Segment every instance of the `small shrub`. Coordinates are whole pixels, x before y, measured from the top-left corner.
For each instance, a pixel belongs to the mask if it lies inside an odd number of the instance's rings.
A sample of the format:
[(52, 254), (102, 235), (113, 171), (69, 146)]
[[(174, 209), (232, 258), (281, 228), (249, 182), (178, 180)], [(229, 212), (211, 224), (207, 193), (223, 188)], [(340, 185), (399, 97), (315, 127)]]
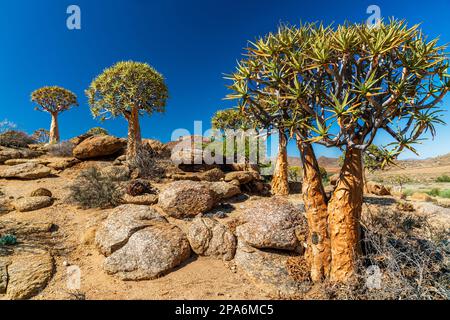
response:
[(81, 172), (72, 185), (69, 186), (70, 193), (69, 196), (69, 201), (78, 205), (85, 209), (90, 208), (108, 208), (117, 206), (121, 203), (122, 195), (122, 191), (116, 181), (109, 176), (102, 174), (97, 168), (90, 168)]
[(445, 198), (450, 198), (450, 189), (445, 189), (447, 190), (442, 190), (439, 195), (440, 197)]
[(9, 246), (16, 245), (17, 243), (17, 239), (14, 235), (8, 234), (1, 237), (0, 238), (0, 245), (5, 246)]
[(443, 183), (450, 183), (450, 176), (446, 175), (443, 175), (439, 177), (436, 180), (436, 182)]
[(27, 147), (30, 144), (34, 144), (36, 141), (30, 136), (24, 132), (12, 130), (10, 130), (0, 134), (0, 146), (8, 147), (23, 148)]
[(438, 188), (434, 188), (429, 191), (425, 193), (429, 194), (427, 195), (433, 196), (435, 197), (440, 195), (440, 189)]
[(295, 166), (291, 166), (290, 168), (289, 166), (288, 173), (289, 181), (294, 182), (300, 182), (302, 177), (302, 174), (301, 167)]
[(133, 170), (137, 170), (139, 177), (144, 178), (161, 178), (165, 175), (165, 170), (160, 161), (154, 157), (152, 150), (148, 147), (144, 145), (145, 146), (141, 146), (141, 149), (136, 158), (132, 161), (127, 162)]
[(53, 156), (60, 157), (72, 157), (73, 155), (74, 144), (69, 141), (65, 141), (58, 144), (56, 144), (48, 146), (48, 153)]
[(407, 189), (403, 191), (403, 194), (406, 196), (412, 196), (412, 193), (413, 195), (415, 191), (411, 189)]
[(85, 133), (88, 135), (93, 135), (91, 136), (98, 135), (109, 135), (108, 131), (106, 129), (99, 127), (95, 127), (90, 129)]

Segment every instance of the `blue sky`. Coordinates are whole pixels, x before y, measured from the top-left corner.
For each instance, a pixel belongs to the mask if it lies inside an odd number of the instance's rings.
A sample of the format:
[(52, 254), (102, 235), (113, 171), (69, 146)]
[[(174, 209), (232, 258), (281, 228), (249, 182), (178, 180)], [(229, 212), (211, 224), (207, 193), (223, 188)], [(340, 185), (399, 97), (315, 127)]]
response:
[[(368, 6), (374, 4), (380, 6), (382, 17), (406, 18), (411, 24), (422, 22), (424, 32), (431, 36), (441, 36), (441, 44), (450, 43), (450, 2), (446, 0), (404, 0), (400, 1), (374, 0), (342, 0), (338, 1), (322, 0), (309, 1), (303, 0), (208, 0), (154, 0), (17, 0), (0, 2), (0, 66), (0, 120), (7, 119), (16, 123), (19, 129), (32, 133), (35, 129), (49, 127), (51, 116), (34, 110), (29, 94), (34, 90), (45, 85), (59, 85), (74, 91), (79, 97), (80, 106), (62, 114), (60, 118), (60, 130), (63, 139), (67, 139), (100, 125), (116, 136), (126, 136), (126, 122), (122, 119), (100, 123), (91, 116), (84, 92), (94, 77), (104, 69), (118, 61), (129, 59), (148, 62), (165, 76), (170, 93), (166, 114), (141, 118), (143, 137), (169, 141), (173, 130), (179, 128), (193, 129), (195, 120), (203, 121), (206, 131), (211, 117), (216, 110), (231, 107), (232, 103), (223, 99), (227, 92), (222, 74), (232, 72), (247, 42), (276, 29), (279, 22), (319, 21), (340, 23), (344, 21), (363, 22), (369, 15), (365, 12)], [(439, 127), (437, 140), (429, 141), (418, 147), (422, 158), (450, 152), (450, 127)], [(66, 26), (66, 9), (72, 3), (82, 8), (82, 30), (68, 30)], [(318, 155), (335, 156), (339, 153), (333, 149), (317, 148)], [(294, 144), (289, 147), (290, 154), (297, 155)], [(403, 158), (413, 157), (411, 153), (404, 153)], [(446, 112), (445, 119), (450, 124), (450, 115)], [(377, 142), (382, 143), (385, 136), (380, 136)], [(445, 105), (447, 110), (450, 99), (446, 98)]]

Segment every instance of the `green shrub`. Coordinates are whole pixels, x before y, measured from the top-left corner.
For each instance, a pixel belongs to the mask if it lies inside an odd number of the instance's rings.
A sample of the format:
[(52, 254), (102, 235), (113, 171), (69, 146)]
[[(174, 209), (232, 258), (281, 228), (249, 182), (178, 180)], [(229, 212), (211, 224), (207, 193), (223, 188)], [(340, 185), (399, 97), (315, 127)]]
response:
[(302, 177), (302, 172), (301, 167), (297, 166), (291, 166), (290, 168), (289, 166), (288, 173), (289, 181), (294, 182), (300, 182)]
[(436, 182), (443, 183), (450, 182), (450, 176), (446, 175), (443, 175), (439, 177), (436, 180)]
[(450, 198), (450, 189), (448, 189), (440, 191), (439, 196), (443, 198)]
[(106, 129), (99, 127), (94, 127), (90, 129), (86, 132), (86, 134), (91, 135), (109, 135), (108, 131)]
[(407, 189), (403, 191), (403, 194), (406, 196), (411, 196), (415, 191), (411, 189)]
[(431, 196), (435, 196), (435, 197), (440, 195), (440, 189), (438, 188), (435, 188), (431, 189), (432, 190), (426, 192), (427, 194)]
[(17, 244), (17, 240), (16, 236), (9, 234), (8, 234), (1, 237), (0, 238), (0, 245), (4, 246), (6, 245), (10, 246), (15, 245)]
[(82, 171), (69, 188), (70, 192), (69, 197), (69, 201), (76, 204), (85, 209), (92, 208), (108, 208), (117, 206), (121, 203), (122, 193), (118, 183), (112, 177), (102, 174), (97, 168), (89, 168), (89, 169)]
[(33, 144), (37, 142), (30, 136), (24, 132), (20, 131), (10, 130), (0, 134), (0, 146), (8, 147), (23, 148), (27, 147), (29, 144)]

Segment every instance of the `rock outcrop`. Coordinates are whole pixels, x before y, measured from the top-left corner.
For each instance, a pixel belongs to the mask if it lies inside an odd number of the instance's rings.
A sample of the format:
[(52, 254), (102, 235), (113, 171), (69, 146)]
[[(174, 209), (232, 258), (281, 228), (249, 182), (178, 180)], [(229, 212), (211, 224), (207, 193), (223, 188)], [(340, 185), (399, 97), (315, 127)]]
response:
[(216, 195), (206, 184), (190, 181), (177, 181), (169, 184), (159, 195), (159, 206), (170, 216), (177, 218), (184, 218), (193, 217), (199, 214), (207, 212), (213, 208), (216, 200)]
[(107, 256), (103, 265), (105, 271), (109, 274), (115, 275), (123, 280), (142, 280), (153, 279), (166, 273), (180, 264), (190, 256), (190, 248), (189, 243), (184, 233), (178, 227), (171, 224), (162, 216), (152, 209), (146, 206), (124, 205), (114, 209), (107, 218), (97, 232), (95, 242), (103, 254)]
[(126, 145), (126, 141), (112, 136), (104, 135), (99, 135), (90, 137), (84, 140), (75, 147), (73, 151), (73, 156), (81, 160), (91, 159), (95, 158), (108, 156), (113, 155), (117, 153), (122, 150)]
[(3, 261), (3, 265), (7, 265), (7, 275), (6, 298), (14, 300), (28, 299), (39, 293), (45, 287), (52, 276), (54, 271), (54, 260), (48, 252), (40, 250), (35, 252), (24, 252), (14, 255), (7, 262)]
[(246, 222), (237, 227), (236, 231), (239, 238), (255, 248), (268, 249), (294, 250), (299, 249), (300, 245), (299, 240), (297, 235), (305, 232), (307, 228), (305, 219), (301, 211), (286, 200), (279, 198), (269, 198), (257, 201), (249, 208), (244, 211), (242, 220)]
[(43, 178), (48, 177), (51, 173), (51, 169), (43, 165), (35, 163), (24, 163), (5, 168), (0, 171), (0, 178), (15, 179), (31, 180)]
[(48, 207), (52, 205), (53, 204), (53, 200), (51, 197), (47, 196), (33, 196), (31, 197), (25, 197), (18, 199), (13, 202), (13, 205), (16, 210), (20, 212), (26, 212), (33, 211)]
[(195, 218), (190, 226), (187, 236), (192, 249), (196, 254), (204, 256), (211, 256), (228, 261), (234, 258), (236, 247), (236, 238), (230, 230), (222, 224), (213, 218), (201, 217)]

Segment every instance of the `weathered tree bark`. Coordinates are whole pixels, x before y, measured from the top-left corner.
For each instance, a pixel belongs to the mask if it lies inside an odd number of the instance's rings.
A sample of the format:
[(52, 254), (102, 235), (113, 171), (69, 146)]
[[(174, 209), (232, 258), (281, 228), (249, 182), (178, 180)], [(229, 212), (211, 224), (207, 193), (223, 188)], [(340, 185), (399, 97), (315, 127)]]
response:
[(330, 280), (334, 282), (346, 282), (351, 280), (355, 274), (356, 270), (356, 261), (360, 252), (360, 221), (363, 199), (363, 181), (362, 152), (357, 149), (348, 149), (346, 153), (344, 162), (336, 188), (329, 203), (328, 208), (329, 216), (328, 220), (331, 243), (331, 254), (332, 260), (331, 265)]
[(319, 282), (328, 277), (330, 269), (331, 259), (331, 255), (330, 240), (328, 232), (328, 223), (327, 198), (324, 191), (318, 163), (313, 149), (311, 145), (296, 141), (301, 155), (303, 170), (303, 197), (309, 229), (307, 242), (306, 259), (310, 267), (311, 273), (311, 279), (315, 282)]
[(127, 161), (131, 162), (131, 163), (135, 161), (139, 154), (142, 143), (141, 133), (139, 121), (139, 111), (135, 106), (131, 111), (127, 118), (128, 122), (128, 130), (127, 153)]
[(286, 135), (283, 130), (279, 130), (279, 141), (278, 154), (276, 164), (273, 175), (272, 184), (272, 193), (275, 195), (289, 195), (288, 172), (287, 144), (287, 139)]
[(51, 115), (52, 121), (51, 119), (50, 135), (49, 140), (50, 144), (55, 144), (60, 142), (60, 137), (58, 123), (58, 113), (54, 112), (52, 112)]

